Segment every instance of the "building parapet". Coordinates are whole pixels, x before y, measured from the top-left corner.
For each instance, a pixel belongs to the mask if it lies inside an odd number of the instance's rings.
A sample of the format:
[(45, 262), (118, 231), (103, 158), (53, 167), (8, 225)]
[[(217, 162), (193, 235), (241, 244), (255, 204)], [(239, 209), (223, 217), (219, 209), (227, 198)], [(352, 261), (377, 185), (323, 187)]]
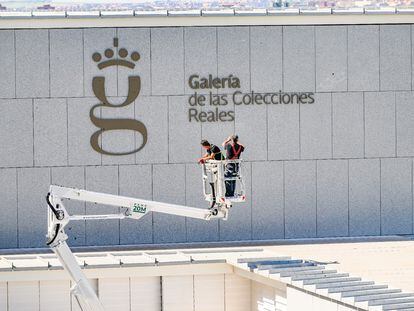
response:
[(25, 12), (9, 11), (0, 11), (0, 28), (30, 28), (107, 27), (159, 26), (210, 26), (243, 25), (280, 25), (335, 24), (368, 24), (413, 23), (414, 8), (402, 7), (386, 7), (384, 8), (309, 8), (255, 9), (250, 10), (236, 9), (210, 10), (158, 10), (148, 11), (138, 10), (110, 11), (106, 10), (98, 11), (30, 11)]

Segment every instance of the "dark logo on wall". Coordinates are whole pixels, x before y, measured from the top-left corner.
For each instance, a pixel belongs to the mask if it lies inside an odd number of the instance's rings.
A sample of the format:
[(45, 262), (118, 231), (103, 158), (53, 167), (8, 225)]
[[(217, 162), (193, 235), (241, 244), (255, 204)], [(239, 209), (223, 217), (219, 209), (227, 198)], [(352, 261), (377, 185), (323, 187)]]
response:
[[(140, 121), (133, 119), (111, 119), (101, 118), (95, 115), (95, 110), (100, 107), (115, 108), (113, 109), (124, 107), (133, 103), (140, 93), (141, 85), (141, 81), (139, 76), (128, 76), (128, 92), (127, 97), (122, 104), (111, 103), (106, 96), (105, 87), (105, 76), (98, 76), (93, 78), (92, 84), (92, 88), (95, 95), (101, 102), (93, 106), (90, 110), (90, 118), (93, 124), (100, 129), (91, 136), (90, 141), (92, 148), (99, 153), (107, 155), (126, 155), (138, 152), (146, 145), (148, 137), (145, 125)], [(113, 131), (114, 130), (131, 130), (140, 133), (143, 138), (141, 145), (137, 149), (121, 152), (116, 152), (105, 150), (99, 143), (99, 137), (105, 132)], [(118, 52), (118, 57), (113, 57), (118, 46), (118, 38), (113, 39), (114, 50), (109, 48), (105, 50), (104, 55), (106, 58), (104, 61), (101, 54), (97, 52), (92, 55), (92, 59), (96, 62), (99, 69), (102, 70), (108, 67), (115, 66), (121, 66), (133, 69), (136, 63), (140, 58), (139, 53), (135, 51), (131, 53), (128, 60), (129, 52), (124, 48), (120, 48)]]

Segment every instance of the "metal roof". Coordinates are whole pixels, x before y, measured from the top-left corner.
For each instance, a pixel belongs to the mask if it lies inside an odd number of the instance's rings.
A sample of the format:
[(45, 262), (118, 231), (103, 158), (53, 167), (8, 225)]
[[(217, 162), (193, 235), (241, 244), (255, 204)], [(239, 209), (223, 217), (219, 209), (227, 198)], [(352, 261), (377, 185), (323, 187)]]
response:
[(400, 289), (396, 288), (391, 288), (385, 284), (377, 284), (373, 281), (369, 280), (364, 280), (358, 276), (353, 276), (345, 272), (339, 272), (334, 269), (336, 262), (317, 262), (309, 260), (295, 259), (282, 257), (278, 258), (266, 258), (250, 260), (239, 259), (233, 264), (270, 279), (278, 280), (295, 289), (330, 300), (342, 305), (351, 306), (356, 310), (413, 310), (414, 308), (414, 293), (408, 292), (404, 292)]
[[(263, 249), (252, 248), (242, 249), (189, 250), (177, 251), (168, 250), (158, 251), (125, 251), (95, 252), (75, 253), (76, 259), (80, 266), (87, 269), (96, 268), (109, 268), (132, 267), (170, 265), (210, 263), (226, 263), (226, 258), (240, 259), (241, 258), (252, 258), (252, 256), (269, 256), (269, 253), (263, 251)], [(21, 271), (54, 270), (62, 270), (63, 268), (56, 255), (47, 253), (48, 254), (40, 254), (4, 255), (0, 256), (0, 272)]]

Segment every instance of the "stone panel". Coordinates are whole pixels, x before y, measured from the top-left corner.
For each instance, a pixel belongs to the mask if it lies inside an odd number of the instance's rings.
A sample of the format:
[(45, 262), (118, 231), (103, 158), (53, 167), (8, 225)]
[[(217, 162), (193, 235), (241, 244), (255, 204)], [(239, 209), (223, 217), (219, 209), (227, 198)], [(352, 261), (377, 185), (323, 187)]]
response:
[(216, 89), (193, 89), (189, 83), (189, 78), (193, 75), (199, 76), (192, 81), (200, 81), (201, 78), (207, 78), (211, 74), (213, 78), (217, 77), (217, 71), (218, 67), (217, 62), (217, 29), (214, 27), (186, 27), (184, 30), (184, 41), (185, 51), (184, 55), (185, 59), (184, 63), (185, 69), (185, 94), (193, 94), (197, 91), (197, 94), (205, 94), (211, 92), (216, 93)]
[(282, 160), (299, 159), (299, 105), (293, 105), (273, 104), (268, 107), (268, 114), (267, 118), (268, 128), (268, 160)]
[(83, 66), (83, 31), (80, 29), (50, 29), (50, 91), (51, 97), (80, 97), (84, 95)]
[(253, 239), (261, 240), (268, 239), (277, 239), (284, 238), (284, 187), (283, 162), (280, 161), (276, 162), (256, 162), (252, 163), (252, 194), (254, 195), (252, 198), (252, 231)]
[(66, 99), (40, 99), (34, 101), (34, 162), (35, 166), (47, 166), (68, 165), (68, 151), (67, 146), (68, 142), (67, 115), (67, 106)]
[(314, 104), (304, 104), (300, 105), (300, 153), (302, 159), (326, 159), (332, 157), (332, 115), (331, 94), (327, 93), (319, 93), (314, 95)]
[(151, 28), (151, 59), (152, 95), (180, 95), (184, 94), (184, 42), (183, 27), (172, 27), (168, 28)]
[(16, 96), (20, 98), (43, 97), (48, 97), (50, 93), (49, 92), (49, 34), (47, 29), (35, 29), (33, 30), (15, 30), (16, 46)]
[(176, 163), (195, 162), (200, 157), (201, 153), (200, 141), (201, 139), (201, 123), (194, 120), (190, 122), (188, 118), (188, 108), (186, 98), (187, 97), (181, 96), (168, 97), (169, 105), (169, 117), (168, 121), (169, 129), (169, 163)]
[[(250, 55), (249, 49), (250, 41), (249, 27), (217, 27), (218, 44), (217, 48), (218, 52), (218, 76), (221, 78), (229, 77), (231, 75), (240, 79), (241, 92), (250, 92), (250, 67), (249, 63)], [(219, 90), (219, 93), (232, 93), (236, 89), (227, 87)]]
[(0, 169), (0, 183), (2, 186), (0, 189), (0, 197), (2, 198), (0, 202), (0, 248), (18, 248), (18, 214), (16, 206), (17, 206), (17, 173), (16, 169)]
[(412, 192), (412, 159), (390, 159), (381, 159), (381, 234), (385, 235), (392, 234), (413, 234), (413, 215)]
[(397, 156), (414, 156), (414, 121), (414, 104), (413, 106), (414, 98), (414, 92), (396, 92), (396, 142)]
[(1, 117), (0, 128), (0, 133), (4, 133), (4, 135), (0, 135), (0, 165), (3, 167), (16, 167), (33, 166), (33, 109), (32, 100), (0, 100), (0, 113)]
[(285, 238), (309, 238), (316, 237), (316, 165), (315, 161), (286, 161), (285, 166)]
[(314, 26), (283, 26), (283, 90), (286, 92), (296, 92), (301, 91), (310, 92), (315, 91), (315, 33)]
[(332, 93), (332, 113), (333, 157), (336, 158), (360, 158), (364, 156), (364, 116), (363, 93)]
[(364, 96), (365, 120), (365, 157), (392, 157), (396, 155), (396, 150), (395, 146), (396, 142), (395, 125), (395, 94), (392, 92), (380, 92), (376, 93), (365, 93)]
[(379, 90), (379, 39), (379, 25), (349, 25), (348, 28), (348, 91), (374, 91)]
[(257, 92), (275, 92), (282, 89), (282, 26), (252, 26), (250, 29), (250, 39), (251, 85), (251, 89)]
[[(146, 127), (148, 135), (148, 140), (144, 148), (135, 154), (136, 159), (136, 163), (168, 163), (168, 150), (169, 144), (168, 137), (168, 97), (154, 96), (151, 97), (139, 97), (135, 102), (135, 119), (143, 123)], [(137, 132), (135, 134), (135, 143), (137, 148), (143, 143), (143, 136)]]
[(380, 164), (378, 159), (356, 159), (354, 160), (349, 160), (349, 233), (351, 236), (372, 235), (380, 235)]
[[(68, 99), (68, 159), (69, 165), (94, 165), (101, 164), (101, 154), (95, 151), (91, 146), (90, 139), (94, 132), (99, 130), (92, 122), (90, 119), (90, 110), (98, 101), (92, 98), (74, 98), (72, 99)], [(98, 108), (94, 110), (95, 116), (100, 116), (100, 109)], [(100, 142), (102, 138), (100, 137)]]
[(399, 90), (411, 90), (411, 48), (411, 25), (380, 25), (380, 89), (385, 91), (390, 90), (394, 91)]
[(346, 26), (336, 26), (330, 25), (328, 26), (319, 26), (315, 27), (316, 55), (316, 92), (342, 91), (347, 91), (347, 30)]
[(348, 236), (348, 219), (349, 215), (348, 204), (348, 160), (328, 160), (324, 161), (317, 161), (317, 237)]
[(0, 76), (0, 93), (2, 98), (10, 98), (15, 97), (16, 89), (15, 90), (16, 85), (15, 58), (15, 32), (12, 30), (2, 30), (0, 33), (0, 40), (2, 43), (0, 47), (0, 66), (2, 73)]

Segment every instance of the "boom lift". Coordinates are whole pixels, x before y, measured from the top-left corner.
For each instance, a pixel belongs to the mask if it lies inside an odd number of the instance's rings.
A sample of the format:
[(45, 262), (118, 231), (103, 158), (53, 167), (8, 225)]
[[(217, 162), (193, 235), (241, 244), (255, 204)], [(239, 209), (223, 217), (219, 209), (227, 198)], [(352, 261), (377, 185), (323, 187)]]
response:
[[(230, 177), (241, 182), (241, 187), (236, 197), (228, 198), (223, 196), (225, 179), (222, 171), (226, 161), (214, 161), (215, 163), (207, 163), (203, 165), (203, 180), (210, 179), (210, 184), (219, 192), (207, 193), (204, 188), (205, 199), (211, 202), (210, 209), (204, 209), (139, 199), (123, 196), (101, 193), (66, 187), (51, 185), (46, 198), (48, 206), (48, 222), (47, 243), (56, 255), (64, 268), (70, 275), (75, 284), (71, 290), (83, 311), (103, 311), (104, 309), (94, 290), (85, 276), (66, 242), (67, 238), (64, 228), (71, 220), (93, 220), (124, 219), (128, 218), (138, 220), (150, 212), (154, 212), (206, 220), (215, 219), (227, 219), (228, 211), (233, 202), (243, 202), (245, 198), (241, 175)], [(91, 215), (69, 215), (62, 201), (66, 199), (114, 206), (123, 208), (122, 212), (113, 214)]]

